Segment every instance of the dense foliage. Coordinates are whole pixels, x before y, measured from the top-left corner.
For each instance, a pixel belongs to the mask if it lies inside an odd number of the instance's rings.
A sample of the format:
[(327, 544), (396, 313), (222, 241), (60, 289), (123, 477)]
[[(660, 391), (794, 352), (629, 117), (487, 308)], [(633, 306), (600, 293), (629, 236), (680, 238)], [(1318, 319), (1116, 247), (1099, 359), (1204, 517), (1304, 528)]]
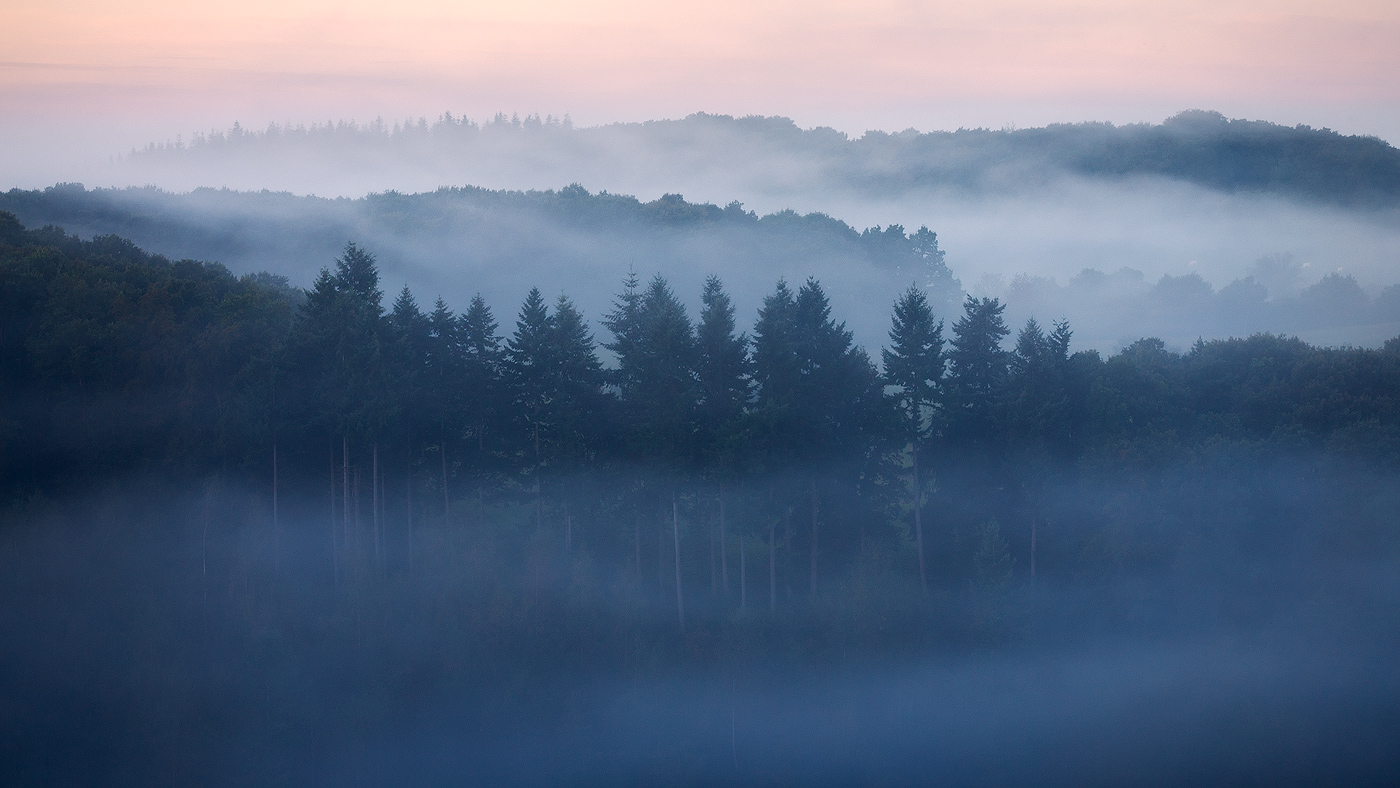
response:
[[(0, 213), (3, 487), (12, 501), (142, 470), (190, 480), (221, 472), (322, 506), (339, 552), (364, 543), (374, 563), (400, 559), (401, 534), (419, 524), (516, 534), (530, 550), (569, 555), (581, 551), (640, 580), (655, 565), (658, 588), (701, 580), (729, 588), (735, 560), (750, 561), (746, 593), (786, 599), (818, 594), (823, 577), (855, 571), (874, 556), (887, 556), (886, 576), (999, 583), (1036, 566), (1035, 524), (1060, 516), (1068, 491), (1110, 481), (1146, 496), (1168, 522), (1188, 517), (1202, 474), (1229, 474), (1233, 456), (1255, 468), (1284, 463), (1313, 480), (1317, 461), (1389, 468), (1400, 455), (1400, 347), (1323, 349), (1277, 335), (1199, 343), (1182, 355), (1144, 338), (1111, 357), (1071, 349), (1071, 326), (1028, 323), (1012, 335), (997, 300), (968, 298), (961, 316), (935, 315), (922, 291), (913, 287), (897, 301), (881, 370), (833, 314), (820, 282), (778, 283), (744, 334), (720, 280), (711, 277), (694, 321), (663, 278), (623, 281), (601, 342), (566, 295), (550, 302), (535, 288), (505, 329), (479, 297), (459, 316), (440, 300), (425, 311), (406, 288), (387, 306), (372, 253), (351, 244), (305, 293), (268, 274), (236, 277), (218, 265), (152, 257), (117, 237), (82, 241), (51, 228), (29, 231)], [(1213, 515), (1226, 520), (1250, 506), (1236, 501)]]

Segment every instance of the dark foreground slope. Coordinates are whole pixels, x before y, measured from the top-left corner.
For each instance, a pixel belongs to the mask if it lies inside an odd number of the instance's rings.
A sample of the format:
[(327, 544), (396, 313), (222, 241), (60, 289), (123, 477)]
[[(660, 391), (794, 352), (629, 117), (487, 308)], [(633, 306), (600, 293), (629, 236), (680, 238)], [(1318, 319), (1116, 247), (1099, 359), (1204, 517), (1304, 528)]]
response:
[[(352, 248), (306, 294), (271, 276), (235, 277), (217, 265), (155, 258), (116, 238), (84, 241), (7, 222), (2, 229), (4, 507), (0, 531), (0, 780), (14, 785), (903, 784), (1007, 785), (1394, 784), (1397, 774), (1400, 531), (1400, 355), (1393, 341), (1381, 350), (1324, 349), (1272, 335), (1201, 344), (1181, 355), (1148, 338), (1109, 358), (1069, 349), (1069, 327), (1025, 328), (1002, 350), (999, 303), (971, 299), (949, 332), (951, 364), (936, 365), (917, 434), (899, 416), (904, 398), (841, 333), (816, 282), (768, 296), (731, 418), (715, 421), (708, 400), (676, 381), (710, 381), (708, 366), (679, 367), (691, 328), (663, 281), (643, 289), (636, 323), (618, 314), (623, 374), (600, 376), (564, 302), (528, 301), (502, 347), (486, 306), (418, 313), (408, 292), (385, 314), (372, 257)], [(925, 592), (913, 519), (910, 438), (920, 445)], [(535, 379), (529, 370), (567, 368), (572, 377)]]

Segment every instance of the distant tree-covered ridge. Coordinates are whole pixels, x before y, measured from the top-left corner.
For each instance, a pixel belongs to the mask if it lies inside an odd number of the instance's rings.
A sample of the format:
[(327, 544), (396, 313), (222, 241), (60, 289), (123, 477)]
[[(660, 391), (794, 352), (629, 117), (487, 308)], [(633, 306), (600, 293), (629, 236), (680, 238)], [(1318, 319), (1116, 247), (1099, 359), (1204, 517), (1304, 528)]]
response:
[(1012, 188), (1062, 173), (1093, 177), (1162, 176), (1230, 192), (1261, 192), (1351, 206), (1393, 207), (1400, 203), (1400, 151), (1380, 138), (1339, 134), (1333, 130), (1227, 118), (1217, 112), (1190, 110), (1157, 124), (1065, 123), (1028, 129), (868, 132), (856, 139), (828, 127), (802, 129), (786, 117), (736, 117), (699, 113), (680, 119), (579, 128), (564, 119), (499, 115), (481, 125), (448, 112), (431, 124), (422, 118), (400, 124), (342, 122), (249, 130), (239, 126), (131, 152), (133, 162), (167, 159), (214, 162), (237, 156), (265, 156), (294, 151), (333, 156), (357, 152), (408, 160), (442, 160), (497, 155), (549, 158), (555, 153), (583, 160), (610, 160), (621, 149), (660, 161), (701, 159), (720, 170), (772, 159), (791, 162), (812, 180), (886, 194), (931, 187)]
[(869, 345), (883, 333), (877, 317), (888, 299), (913, 280), (925, 285), (942, 312), (958, 308), (964, 288), (947, 265), (937, 235), (926, 227), (883, 226), (859, 229), (825, 214), (781, 211), (761, 216), (732, 201), (724, 207), (668, 194), (649, 201), (570, 185), (558, 190), (510, 191), (458, 186), (413, 194), (389, 192), (348, 199), (211, 189), (174, 193), (153, 188), (87, 189), (76, 183), (41, 189), (0, 192), (0, 210), (12, 211), (26, 227), (56, 225), (87, 238), (114, 233), (165, 257), (220, 261), (239, 274), (273, 269), (302, 287), (312, 283), (320, 267), (352, 239), (374, 249), (385, 280), (438, 295), (460, 310), (478, 293), (491, 303), (517, 300), (531, 285), (567, 291), (582, 308), (596, 315), (605, 312), (616, 282), (631, 267), (663, 272), (685, 293), (683, 300), (694, 310), (706, 273), (721, 274), (744, 310), (757, 308), (757, 294), (782, 275), (794, 279), (817, 273), (834, 291), (844, 310), (873, 318), (861, 321), (856, 333)]

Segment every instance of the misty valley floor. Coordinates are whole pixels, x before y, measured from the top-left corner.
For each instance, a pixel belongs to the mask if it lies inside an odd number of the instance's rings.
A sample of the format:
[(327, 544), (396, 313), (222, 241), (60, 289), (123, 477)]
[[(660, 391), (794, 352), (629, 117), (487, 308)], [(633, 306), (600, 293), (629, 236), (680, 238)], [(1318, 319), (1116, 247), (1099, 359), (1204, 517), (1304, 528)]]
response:
[(833, 579), (819, 605), (785, 597), (772, 617), (754, 587), (746, 615), (694, 588), (685, 634), (676, 625), (673, 597), (598, 568), (587, 583), (525, 568), (470, 545), (471, 533), (423, 529), (412, 574), (401, 551), (382, 563), (328, 565), (322, 521), (294, 506), (275, 548), (256, 506), (199, 507), (195, 496), (137, 490), (57, 504), (38, 503), (0, 536), (0, 627), (6, 633), (0, 653), (0, 779), (11, 785), (929, 784), (966, 785), (1392, 784), (1400, 770), (1400, 675), (1395, 664), (1400, 579), (1393, 552), (1310, 561), (1286, 554), (1145, 569), (1105, 583), (1050, 577), (1013, 602), (1004, 627), (980, 630), (959, 619), (956, 593), (849, 603), (854, 584)]

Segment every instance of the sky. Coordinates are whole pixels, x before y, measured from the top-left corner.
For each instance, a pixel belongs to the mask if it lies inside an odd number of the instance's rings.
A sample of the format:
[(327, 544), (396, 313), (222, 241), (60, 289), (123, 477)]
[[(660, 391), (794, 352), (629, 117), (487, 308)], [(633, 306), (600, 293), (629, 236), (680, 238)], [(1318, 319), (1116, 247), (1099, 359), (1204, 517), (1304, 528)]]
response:
[(1214, 108), (1228, 115), (1313, 125), (1400, 141), (1400, 4), (1389, 0), (1163, 0), (1156, 2), (981, 0), (974, 2), (759, 0), (443, 2), (439, 0), (252, 0), (218, 3), (165, 0), (6, 0), (0, 10), (0, 110), (0, 169), (24, 157), (107, 157), (140, 145), (241, 123), (246, 127), (343, 119), (435, 117), (446, 111), (484, 119), (497, 111), (565, 115), (582, 125), (682, 116), (695, 112), (789, 116), (805, 127), (827, 125), (846, 131), (1025, 126), (1080, 120), (1158, 121), (1185, 108)]

